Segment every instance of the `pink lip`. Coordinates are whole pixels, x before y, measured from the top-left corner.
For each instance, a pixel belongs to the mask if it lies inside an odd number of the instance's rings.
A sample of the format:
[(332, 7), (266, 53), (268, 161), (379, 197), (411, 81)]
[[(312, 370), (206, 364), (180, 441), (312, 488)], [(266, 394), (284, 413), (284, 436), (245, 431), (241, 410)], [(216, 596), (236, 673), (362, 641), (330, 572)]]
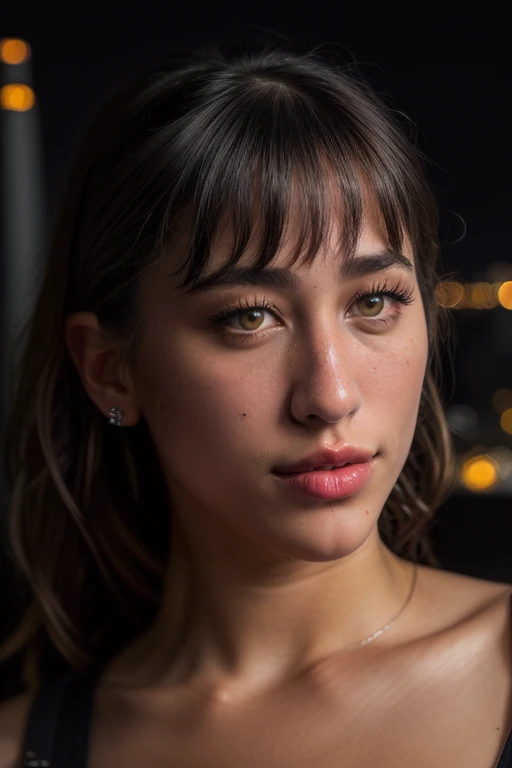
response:
[(332, 470), (316, 470), (293, 473), (287, 473), (273, 472), (277, 477), (292, 488), (316, 498), (331, 500), (339, 499), (352, 495), (361, 489), (370, 478), (375, 460), (371, 460), (355, 464), (349, 464), (343, 467)]
[(372, 459), (375, 453), (350, 444), (346, 444), (335, 448), (322, 448), (296, 462), (275, 467), (275, 471), (281, 474), (293, 474), (308, 470), (312, 470), (319, 467), (327, 467), (336, 466), (340, 467), (345, 464), (359, 464), (368, 462)]

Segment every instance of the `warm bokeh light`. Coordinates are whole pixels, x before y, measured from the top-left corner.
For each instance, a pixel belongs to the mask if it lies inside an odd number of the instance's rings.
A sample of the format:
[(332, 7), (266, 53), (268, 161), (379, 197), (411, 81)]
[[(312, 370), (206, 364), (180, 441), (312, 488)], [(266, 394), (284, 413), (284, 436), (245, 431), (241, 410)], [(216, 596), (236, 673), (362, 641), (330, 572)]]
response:
[(487, 282), (478, 282), (472, 285), (470, 293), (472, 306), (476, 309), (492, 309), (498, 305), (498, 301), (495, 289), (493, 285)]
[(0, 107), (5, 110), (12, 111), (18, 111), (22, 112), (30, 110), (34, 106), (35, 100), (34, 90), (25, 84), (21, 83), (12, 83), (4, 86), (0, 89)]
[(502, 307), (506, 309), (512, 309), (512, 281), (507, 281), (502, 283), (498, 290), (498, 300)]
[(437, 302), (442, 306), (450, 308), (455, 307), (464, 298), (464, 287), (459, 282), (445, 281), (446, 282), (441, 282), (436, 286), (435, 293)]
[(435, 287), (435, 297), (438, 304), (446, 308), (461, 310), (465, 309), (476, 310), (489, 310), (501, 305), (508, 309), (512, 309), (512, 281), (506, 280), (503, 282), (498, 281), (490, 282), (483, 281), (466, 283), (455, 281), (442, 281)]
[(486, 454), (473, 457), (465, 461), (462, 467), (461, 474), (462, 483), (470, 490), (475, 491), (480, 491), (489, 489), (496, 485), (499, 479), (499, 464), (490, 456)]
[(0, 58), (2, 62), (13, 65), (21, 63), (29, 59), (31, 54), (30, 47), (26, 42), (20, 39), (12, 38), (5, 38), (0, 41)]
[(502, 414), (500, 420), (500, 426), (502, 430), (508, 434), (512, 435), (512, 408), (507, 408)]
[(509, 408), (512, 408), (512, 389), (502, 388), (497, 390), (492, 397), (492, 405), (495, 410), (496, 411), (501, 414)]

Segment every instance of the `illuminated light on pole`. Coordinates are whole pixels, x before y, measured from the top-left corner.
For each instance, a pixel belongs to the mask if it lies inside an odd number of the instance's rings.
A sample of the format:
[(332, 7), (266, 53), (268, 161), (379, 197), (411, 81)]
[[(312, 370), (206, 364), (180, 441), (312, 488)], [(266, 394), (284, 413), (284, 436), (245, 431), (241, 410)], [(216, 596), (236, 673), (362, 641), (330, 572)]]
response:
[(469, 490), (477, 492), (487, 490), (497, 485), (500, 479), (500, 469), (497, 461), (487, 454), (483, 454), (466, 460), (462, 466), (461, 475), (461, 481)]
[(502, 430), (508, 434), (512, 435), (512, 408), (507, 408), (502, 414), (500, 420), (500, 426)]
[[(2, 257), (0, 267), (1, 306), (0, 339), (2, 358), (0, 369), (0, 430), (2, 429), (11, 407), (10, 399), (13, 393), (12, 378), (22, 345), (18, 342), (26, 320), (32, 311), (36, 300), (40, 265), (46, 254), (46, 222), (47, 214), (45, 202), (44, 161), (38, 104), (33, 83), (33, 52), (25, 41), (5, 36), (0, 39), (0, 68), (2, 76), (0, 84), (0, 117), (2, 124), (2, 212)], [(0, 507), (3, 502), (2, 476), (0, 471)]]
[(22, 83), (11, 83), (1, 87), (0, 92), (0, 107), (5, 110), (10, 111), (24, 112), (29, 110), (35, 105), (35, 95), (33, 89), (27, 85)]
[(31, 54), (30, 46), (24, 40), (13, 38), (5, 38), (0, 41), (0, 59), (4, 64), (15, 65), (20, 64), (28, 60)]
[(512, 307), (512, 281), (506, 281), (499, 286), (498, 293), (498, 300), (502, 307), (511, 311)]

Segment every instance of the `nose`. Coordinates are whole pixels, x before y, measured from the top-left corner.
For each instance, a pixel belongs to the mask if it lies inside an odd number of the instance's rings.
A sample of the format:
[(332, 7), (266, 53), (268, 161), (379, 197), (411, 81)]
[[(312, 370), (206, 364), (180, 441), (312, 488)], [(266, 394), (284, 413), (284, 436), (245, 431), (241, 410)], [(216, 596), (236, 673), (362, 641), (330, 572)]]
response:
[[(344, 340), (338, 328), (338, 333), (329, 336), (325, 333), (301, 348), (294, 361), (296, 374), (291, 399), (291, 410), (293, 418), (300, 423), (316, 425), (322, 422), (334, 424), (357, 412), (361, 405), (361, 398), (357, 380), (356, 349), (357, 343), (353, 338)], [(299, 343), (294, 350), (299, 351)]]

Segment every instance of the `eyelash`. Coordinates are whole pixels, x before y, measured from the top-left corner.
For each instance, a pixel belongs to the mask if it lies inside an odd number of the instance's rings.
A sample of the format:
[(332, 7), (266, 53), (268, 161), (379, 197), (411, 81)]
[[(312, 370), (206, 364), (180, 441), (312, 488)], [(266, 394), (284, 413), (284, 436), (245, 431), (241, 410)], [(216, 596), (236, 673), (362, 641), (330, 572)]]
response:
[[(240, 300), (236, 306), (230, 307), (217, 314), (210, 321), (214, 326), (218, 326), (221, 333), (234, 337), (241, 341), (263, 337), (267, 335), (270, 331), (242, 331), (230, 328), (226, 323), (229, 319), (249, 310), (270, 310), (273, 314), (277, 314), (277, 307), (264, 296), (260, 299), (254, 298), (252, 304), (246, 299)], [(407, 289), (398, 282), (390, 289), (385, 282), (378, 285), (374, 284), (369, 290), (364, 289), (358, 292), (351, 303), (355, 304), (366, 298), (377, 296), (387, 296), (403, 306), (413, 303), (413, 288)], [(391, 317), (363, 318), (373, 325), (387, 325), (401, 314), (401, 309), (398, 309)]]

